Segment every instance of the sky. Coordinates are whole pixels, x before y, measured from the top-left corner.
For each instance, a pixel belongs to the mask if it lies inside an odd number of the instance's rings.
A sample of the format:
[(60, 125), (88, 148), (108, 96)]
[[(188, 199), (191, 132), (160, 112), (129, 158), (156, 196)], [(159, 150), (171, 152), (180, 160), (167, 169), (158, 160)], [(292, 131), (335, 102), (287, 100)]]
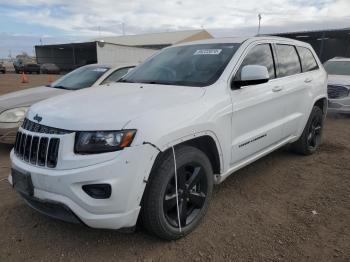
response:
[(283, 32), (341, 28), (350, 27), (350, 0), (222, 0), (218, 1), (206, 0), (84, 0), (0, 0), (0, 58), (7, 58), (9, 54), (13, 56), (24, 51), (30, 54), (34, 52), (33, 46), (38, 44), (63, 43), (84, 41), (98, 37), (118, 35), (127, 34), (138, 34), (142, 33), (197, 29), (204, 28), (216, 37), (226, 36), (253, 35), (257, 34), (258, 14), (262, 14), (261, 27), (261, 33), (265, 34)]

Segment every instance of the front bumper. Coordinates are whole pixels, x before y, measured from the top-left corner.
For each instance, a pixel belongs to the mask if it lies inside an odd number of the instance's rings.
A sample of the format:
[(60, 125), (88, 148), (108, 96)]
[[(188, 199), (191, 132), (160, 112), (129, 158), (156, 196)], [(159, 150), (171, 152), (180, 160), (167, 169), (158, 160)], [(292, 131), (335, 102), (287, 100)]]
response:
[(14, 144), (15, 142), (16, 134), (18, 130), (19, 127), (21, 126), (22, 122), (17, 122), (19, 123), (0, 123), (0, 143), (7, 144)]
[(77, 216), (66, 206), (63, 204), (53, 201), (43, 201), (27, 195), (21, 194), (22, 197), (29, 206), (41, 213), (53, 218), (61, 220), (72, 223), (77, 223), (77, 224), (81, 222)]
[(339, 113), (350, 114), (350, 96), (347, 97), (339, 99), (329, 99), (328, 102), (328, 112), (333, 113)]
[[(141, 145), (127, 148), (120, 152), (114, 159), (84, 167), (71, 169), (49, 169), (31, 165), (16, 157), (13, 151), (11, 152), (12, 168), (19, 171), (30, 173), (34, 189), (34, 200), (45, 203), (54, 203), (66, 207), (82, 222), (88, 226), (95, 228), (116, 229), (133, 227), (136, 223), (140, 209), (140, 204), (147, 180), (155, 158), (158, 152), (155, 148), (149, 145)], [(83, 191), (82, 186), (89, 184), (100, 184), (106, 183), (111, 185), (112, 189), (111, 197), (107, 199), (96, 199), (91, 197)], [(37, 208), (26, 199), (27, 203), (43, 213), (49, 214)], [(10, 174), (9, 179), (10, 184), (12, 184), (12, 177)]]

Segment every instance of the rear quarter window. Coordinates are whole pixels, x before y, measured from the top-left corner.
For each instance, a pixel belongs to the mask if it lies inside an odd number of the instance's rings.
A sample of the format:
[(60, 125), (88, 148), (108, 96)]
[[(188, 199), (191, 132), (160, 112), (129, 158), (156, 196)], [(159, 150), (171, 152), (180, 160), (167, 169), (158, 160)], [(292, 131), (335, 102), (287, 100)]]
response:
[(298, 52), (301, 60), (302, 70), (304, 72), (312, 71), (313, 70), (317, 70), (319, 67), (317, 63), (315, 58), (310, 49), (303, 47), (297, 47)]
[(301, 73), (301, 67), (299, 58), (296, 50), (294, 46), (292, 45), (281, 44), (277, 44), (276, 46), (278, 61), (278, 77), (283, 77)]

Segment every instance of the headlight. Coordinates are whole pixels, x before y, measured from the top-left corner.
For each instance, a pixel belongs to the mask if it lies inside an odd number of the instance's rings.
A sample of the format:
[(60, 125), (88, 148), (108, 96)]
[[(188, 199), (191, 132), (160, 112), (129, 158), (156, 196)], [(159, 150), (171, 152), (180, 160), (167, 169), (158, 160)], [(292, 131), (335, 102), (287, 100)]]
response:
[(121, 150), (126, 147), (130, 146), (136, 133), (136, 130), (122, 130), (120, 131), (91, 131), (77, 132), (75, 141), (75, 145), (74, 152), (80, 154), (92, 154), (108, 152), (116, 151)]
[(16, 123), (23, 120), (25, 116), (28, 109), (28, 107), (18, 107), (20, 108), (16, 108), (10, 109), (5, 111), (0, 114), (0, 122), (11, 123)]

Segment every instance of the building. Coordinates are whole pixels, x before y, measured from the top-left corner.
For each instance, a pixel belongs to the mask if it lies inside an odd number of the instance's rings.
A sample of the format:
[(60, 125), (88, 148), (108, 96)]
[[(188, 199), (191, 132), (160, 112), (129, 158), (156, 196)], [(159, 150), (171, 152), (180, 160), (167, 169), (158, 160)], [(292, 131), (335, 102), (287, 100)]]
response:
[(317, 54), (322, 62), (324, 62), (334, 57), (350, 57), (350, 28), (346, 28), (342, 29), (324, 30), (298, 32), (284, 33), (272, 34), (272, 35), (290, 38), (295, 39), (306, 42), (312, 45)]
[(205, 30), (190, 30), (183, 31), (156, 33), (137, 35), (131, 35), (112, 37), (106, 37), (95, 39), (89, 42), (51, 45), (41, 45), (35, 46), (36, 57), (39, 64), (48, 63), (54, 63), (63, 70), (71, 70), (82, 65), (96, 63), (112, 65), (140, 63), (160, 49), (179, 43), (203, 39), (214, 38)]
[(122, 45), (135, 46), (144, 48), (159, 49), (170, 46), (176, 44), (198, 40), (209, 39), (214, 37), (205, 30), (186, 30), (188, 31), (165, 32), (161, 33), (157, 33), (134, 35), (129, 35), (113, 37), (106, 37), (102, 39), (105, 41), (111, 43)]

